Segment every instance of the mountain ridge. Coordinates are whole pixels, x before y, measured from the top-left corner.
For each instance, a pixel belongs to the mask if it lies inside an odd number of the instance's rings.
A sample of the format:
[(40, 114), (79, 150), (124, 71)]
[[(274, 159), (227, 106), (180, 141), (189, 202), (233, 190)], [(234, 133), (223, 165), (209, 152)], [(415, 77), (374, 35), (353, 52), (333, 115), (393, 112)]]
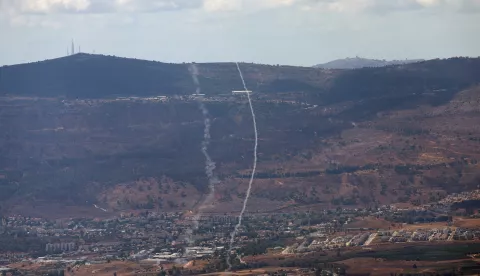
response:
[(313, 66), (314, 68), (333, 69), (358, 69), (368, 67), (382, 67), (386, 66), (407, 64), (420, 62), (427, 61), (423, 59), (416, 59), (408, 60), (410, 59), (400, 60), (391, 60), (389, 61), (387, 60), (371, 59), (356, 57), (352, 58), (339, 59), (335, 60), (322, 64), (318, 64)]

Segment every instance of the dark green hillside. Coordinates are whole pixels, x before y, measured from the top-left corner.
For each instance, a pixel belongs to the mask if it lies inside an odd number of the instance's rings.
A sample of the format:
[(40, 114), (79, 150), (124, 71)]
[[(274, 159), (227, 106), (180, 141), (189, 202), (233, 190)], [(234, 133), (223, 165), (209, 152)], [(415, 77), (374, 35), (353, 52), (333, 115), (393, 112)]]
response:
[(453, 91), (480, 83), (480, 59), (458, 58), (453, 58), (446, 60), (433, 60), (419, 63), (378, 68), (368, 68), (346, 71), (337, 78), (335, 80), (330, 90), (330, 94), (325, 96), (325, 102), (330, 103), (344, 101), (347, 97), (351, 100), (364, 100), (374, 98), (390, 96), (403, 96), (417, 94), (433, 94), (437, 95), (444, 94), (451, 96)]
[(435, 106), (447, 103), (458, 91), (480, 84), (480, 58), (473, 59), (467, 58), (454, 58), (445, 60), (434, 60), (411, 64), (376, 68), (367, 68), (345, 71), (336, 78), (326, 93), (320, 95), (319, 104), (333, 104), (348, 101), (353, 101), (357, 104), (343, 115), (349, 118), (353, 117), (362, 118), (368, 118), (378, 112), (396, 109), (414, 108), (420, 105), (431, 105)]
[[(187, 95), (192, 93), (195, 89), (186, 64), (173, 64), (108, 56), (84, 54), (77, 54), (72, 56), (32, 63), (0, 67), (0, 95), (34, 96), (39, 97), (96, 98), (128, 96)], [(309, 91), (316, 90), (326, 74), (320, 69), (285, 66), (274, 66), (250, 64), (241, 64), (247, 82), (250, 88), (264, 92), (286, 91), (290, 92), (302, 90)], [(209, 95), (222, 94), (229, 94), (233, 90), (243, 89), (235, 63), (210, 63), (200, 65), (201, 69), (199, 77), (203, 92)]]
[[(363, 105), (372, 106), (381, 106), (381, 111), (413, 104), (441, 104), (447, 102), (457, 92), (467, 87), (480, 83), (480, 58), (453, 58), (446, 60), (434, 60), (418, 63), (377, 68), (367, 68), (352, 70), (326, 70), (306, 67), (276, 66), (241, 63), (247, 85), (251, 89), (262, 94), (274, 97), (279, 93), (291, 99), (297, 93), (302, 93), (302, 98), (318, 104), (331, 104), (347, 101), (364, 101)], [(187, 95), (192, 93), (195, 89), (188, 71), (187, 64), (171, 64), (158, 62), (88, 54), (76, 54), (76, 55), (34, 63), (0, 67), (0, 95), (34, 96), (39, 97), (96, 98), (126, 96)], [(208, 63), (200, 65), (200, 82), (204, 93), (209, 95), (228, 94), (243, 87), (234, 63)], [(396, 100), (387, 105), (381, 101), (386, 97), (394, 97)], [(284, 93), (294, 93), (288, 97)]]
[(0, 69), (0, 94), (46, 97), (54, 97), (63, 96), (71, 98), (97, 98), (117, 96), (144, 96), (188, 93), (180, 83), (190, 79), (189, 73), (185, 66), (176, 64), (168, 64), (159, 62), (86, 54), (77, 54), (75, 55), (46, 61), (10, 66), (5, 66)]

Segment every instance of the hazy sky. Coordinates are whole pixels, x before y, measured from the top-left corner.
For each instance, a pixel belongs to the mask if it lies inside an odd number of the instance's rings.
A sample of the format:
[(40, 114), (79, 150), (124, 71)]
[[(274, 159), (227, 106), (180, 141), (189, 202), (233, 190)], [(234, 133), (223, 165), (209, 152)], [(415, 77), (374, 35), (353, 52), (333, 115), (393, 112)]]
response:
[(83, 52), (107, 54), (168, 62), (242, 61), (274, 64), (311, 65), (339, 58), (358, 56), (384, 59), (425, 58), (460, 56), (480, 56), (480, 0), (0, 0), (0, 65), (20, 63), (48, 59), (65, 55), (72, 37)]

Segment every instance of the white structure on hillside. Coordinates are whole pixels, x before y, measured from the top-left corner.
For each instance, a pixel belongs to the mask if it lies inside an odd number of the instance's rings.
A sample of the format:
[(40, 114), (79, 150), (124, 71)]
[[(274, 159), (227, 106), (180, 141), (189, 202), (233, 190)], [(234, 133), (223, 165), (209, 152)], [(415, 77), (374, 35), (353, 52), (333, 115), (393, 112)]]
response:
[(249, 94), (253, 93), (252, 91), (248, 90), (235, 90), (237, 91), (232, 91), (232, 94), (242, 94), (249, 93)]

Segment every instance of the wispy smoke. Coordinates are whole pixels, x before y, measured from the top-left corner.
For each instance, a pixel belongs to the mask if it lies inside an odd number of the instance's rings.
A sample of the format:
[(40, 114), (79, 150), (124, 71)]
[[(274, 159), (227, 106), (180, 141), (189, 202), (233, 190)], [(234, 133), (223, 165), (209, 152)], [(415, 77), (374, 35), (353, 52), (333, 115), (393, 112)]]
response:
[(238, 218), (238, 222), (231, 234), (231, 237), (229, 245), (229, 250), (227, 253), (227, 258), (226, 260), (230, 271), (232, 266), (230, 259), (230, 253), (232, 249), (235, 237), (238, 231), (241, 226), (244, 213), (250, 196), (251, 190), (255, 175), (257, 163), (258, 136), (258, 134), (255, 114), (250, 95), (246, 86), (244, 78), (241, 70), (238, 63), (236, 63), (237, 68), (245, 90), (247, 95), (248, 100), (252, 116), (255, 137), (254, 152), (254, 158), (252, 171), (248, 187), (244, 201), (243, 206)]
[(200, 84), (198, 78), (199, 71), (197, 66), (195, 65), (197, 64), (192, 64), (189, 66), (189, 70), (193, 80), (196, 87), (196, 94), (200, 94), (201, 90)]
[[(204, 117), (204, 138), (202, 142), (201, 147), (202, 152), (205, 157), (205, 172), (207, 176), (208, 180), (209, 193), (203, 201), (193, 219), (193, 223), (192, 228), (187, 230), (187, 241), (190, 245), (194, 243), (193, 235), (193, 231), (197, 230), (199, 226), (199, 220), (202, 214), (202, 211), (212, 202), (214, 198), (215, 186), (219, 182), (218, 178), (214, 175), (214, 171), (216, 167), (215, 163), (212, 160), (208, 152), (208, 147), (210, 143), (211, 138), (210, 131), (211, 125), (211, 121), (209, 118), (209, 114), (207, 109), (203, 102), (199, 100), (199, 107)], [(196, 65), (192, 64), (189, 68), (193, 80), (196, 86), (196, 94), (200, 94), (201, 90), (200, 84), (198, 78), (199, 71)]]
[(99, 207), (95, 204), (93, 204), (94, 207), (101, 210), (105, 212), (107, 212), (107, 210), (103, 208)]

